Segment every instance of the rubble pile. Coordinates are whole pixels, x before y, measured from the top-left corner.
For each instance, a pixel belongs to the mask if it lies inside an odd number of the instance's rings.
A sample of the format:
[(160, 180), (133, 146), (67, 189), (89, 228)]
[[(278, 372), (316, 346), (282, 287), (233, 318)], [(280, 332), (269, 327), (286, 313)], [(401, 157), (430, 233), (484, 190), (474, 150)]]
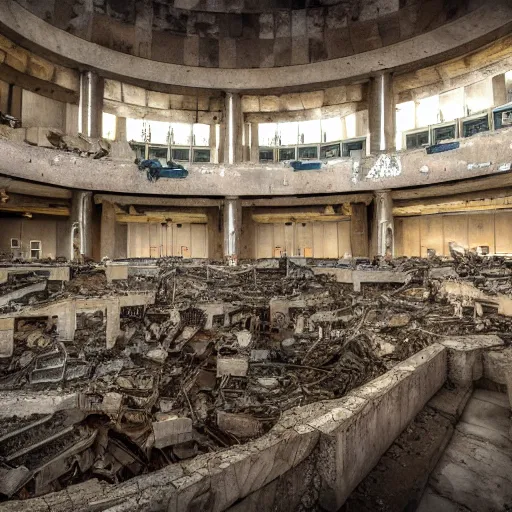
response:
[[(512, 320), (484, 302), (448, 295), (442, 285), (448, 281), (469, 283), (485, 294), (507, 293), (512, 285), (511, 261), (464, 254), (451, 261), (404, 259), (372, 265), (368, 262), (337, 263), (338, 268), (371, 272), (391, 271), (405, 275), (402, 283), (367, 284), (357, 293), (352, 284), (338, 282), (335, 275), (316, 274), (312, 268), (284, 259), (268, 264), (255, 263), (233, 267), (210, 264), (185, 265), (178, 259), (160, 260), (157, 277), (138, 275), (120, 283), (108, 283), (103, 270), (92, 265), (72, 268), (72, 279), (54, 295), (61, 298), (90, 297), (87, 307), (75, 313), (74, 339), (62, 339), (60, 317), (23, 317), (23, 308), (15, 311), (13, 355), (0, 358), (0, 392), (23, 396), (54, 392), (70, 398), (54, 412), (45, 414), (28, 410), (26, 417), (8, 417), (8, 411), (0, 415), (0, 494), (6, 499), (40, 495), (93, 477), (115, 483), (205, 452), (218, 450), (263, 435), (290, 408), (337, 397), (387, 371), (401, 361), (447, 334), (496, 333), (509, 342)], [(119, 306), (119, 332), (114, 344), (109, 344), (109, 311), (94, 301), (94, 297), (114, 298), (128, 294), (131, 283), (137, 289), (152, 289), (155, 293), (155, 304)]]

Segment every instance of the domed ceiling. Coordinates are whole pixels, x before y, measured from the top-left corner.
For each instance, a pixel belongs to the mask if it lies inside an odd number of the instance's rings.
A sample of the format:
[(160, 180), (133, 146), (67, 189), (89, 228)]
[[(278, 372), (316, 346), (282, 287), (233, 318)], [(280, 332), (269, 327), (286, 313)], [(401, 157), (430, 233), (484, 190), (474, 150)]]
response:
[(384, 47), (424, 33), (466, 14), (479, 3), (465, 0), (24, 0), (15, 0), (19, 4), (44, 20), (74, 35), (120, 52), (168, 63), (198, 67), (238, 68), (278, 67), (303, 64), (345, 57)]

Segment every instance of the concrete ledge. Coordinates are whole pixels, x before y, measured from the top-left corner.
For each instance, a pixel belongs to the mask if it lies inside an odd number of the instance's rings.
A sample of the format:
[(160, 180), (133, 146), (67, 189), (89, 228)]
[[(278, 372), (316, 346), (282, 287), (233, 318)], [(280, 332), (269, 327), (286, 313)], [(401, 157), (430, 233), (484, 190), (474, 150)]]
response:
[[(69, 487), (64, 491), (47, 495), (24, 502), (8, 502), (0, 505), (1, 511), (20, 511), (29, 509), (34, 512), (123, 511), (171, 510), (175, 512), (206, 509), (216, 512), (231, 509), (238, 512), (252, 510), (294, 510), (301, 499), (290, 500), (286, 489), (280, 490), (278, 485), (285, 481), (296, 489), (299, 497), (307, 496), (328, 510), (338, 510), (348, 495), (377, 462), (381, 456), (405, 427), (446, 380), (446, 348), (437, 344), (425, 349), (398, 365), (391, 371), (337, 400), (321, 402), (287, 411), (277, 425), (267, 434), (252, 442), (214, 453), (201, 455), (189, 461), (170, 465), (159, 471), (138, 477), (118, 485), (110, 485), (93, 481)], [(319, 492), (314, 493), (315, 486), (319, 486)]]
[(483, 377), (495, 383), (503, 385), (507, 385), (507, 375), (512, 373), (512, 347), (508, 347), (501, 350), (493, 350), (485, 351), (482, 356), (483, 358)]
[(397, 283), (402, 284), (406, 282), (409, 276), (408, 273), (395, 271), (364, 271), (341, 268), (317, 267), (310, 267), (315, 275), (333, 275), (339, 283), (353, 284), (355, 292), (361, 291), (361, 283)]
[(323, 461), (318, 469), (322, 479), (322, 487), (320, 495), (320, 505), (328, 511), (337, 511), (358, 484), (372, 468), (400, 433), (444, 383), (446, 378), (446, 350), (441, 345), (435, 344), (421, 351), (382, 376), (348, 394), (343, 400), (343, 404), (335, 410), (314, 422), (314, 426), (321, 431), (319, 460)]
[(459, 386), (471, 386), (473, 382), (479, 380), (484, 376), (483, 371), (483, 352), (491, 348), (504, 346), (503, 340), (495, 335), (469, 335), (465, 336), (452, 336), (441, 339), (440, 342), (448, 351), (448, 378), (455, 384)]
[(70, 270), (69, 266), (41, 265), (13, 265), (15, 266), (4, 267), (0, 267), (0, 285), (8, 281), (9, 275), (18, 274), (22, 274), (30, 272), (40, 273), (50, 281), (70, 281)]
[(72, 393), (64, 394), (50, 391), (40, 392), (29, 392), (16, 391), (12, 392), (4, 391), (0, 393), (0, 403), (3, 405), (0, 408), (0, 418), (6, 418), (14, 416), (23, 417), (27, 417), (33, 414), (52, 414), (59, 410), (78, 408), (78, 393)]
[[(45, 317), (57, 316), (58, 339), (64, 341), (73, 339), (76, 328), (76, 313), (102, 310), (106, 319), (106, 339), (107, 349), (113, 348), (117, 337), (120, 333), (120, 308), (126, 306), (133, 306), (154, 304), (155, 294), (139, 292), (125, 295), (96, 298), (82, 298), (62, 299), (39, 306), (29, 306), (12, 313), (5, 314), (0, 316), (0, 321), (10, 319), (12, 320), (11, 333), (14, 329), (14, 319), (18, 318)], [(0, 358), (3, 352), (0, 349)]]
[[(283, 164), (258, 164), (246, 163), (233, 165), (215, 164), (196, 164), (186, 165), (190, 175), (184, 179), (160, 179), (156, 183), (147, 181), (146, 172), (140, 172), (135, 164), (103, 159), (82, 158), (72, 153), (38, 147), (0, 139), (0, 173), (17, 178), (64, 187), (113, 193), (184, 196), (283, 196), (305, 194), (329, 194), (361, 192), (417, 186), (503, 173), (502, 169), (510, 165), (510, 144), (512, 140), (512, 129), (503, 129), (493, 132), (488, 132), (460, 140), (460, 148), (444, 153), (427, 155), (424, 149), (412, 150), (378, 156), (369, 156), (359, 160), (344, 158), (330, 162), (326, 169), (312, 171), (294, 172), (292, 168)], [(429, 172), (422, 172), (426, 166)]]

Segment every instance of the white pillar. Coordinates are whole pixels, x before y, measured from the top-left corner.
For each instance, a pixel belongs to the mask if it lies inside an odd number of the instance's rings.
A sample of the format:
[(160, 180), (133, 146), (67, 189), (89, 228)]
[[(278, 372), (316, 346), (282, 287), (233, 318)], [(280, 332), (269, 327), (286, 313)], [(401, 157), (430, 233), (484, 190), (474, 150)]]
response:
[(370, 145), (370, 152), (373, 154), (383, 151), (391, 152), (395, 150), (395, 109), (392, 78), (391, 73), (383, 73), (370, 79), (369, 96), (369, 119)]
[(242, 212), (241, 203), (238, 197), (226, 197), (224, 201), (224, 218), (223, 222), (224, 230), (224, 259), (231, 265), (237, 265), (239, 256), (242, 216)]
[(80, 80), (80, 93), (79, 116), (79, 128), (81, 133), (87, 136), (96, 138), (102, 136), (102, 121), (103, 95), (104, 83), (102, 78), (96, 73), (92, 71), (86, 71), (81, 73)]
[(375, 191), (376, 226), (375, 224), (377, 239), (377, 255), (388, 258), (392, 258), (394, 254), (394, 233), (393, 210), (393, 203), (390, 191), (388, 190)]

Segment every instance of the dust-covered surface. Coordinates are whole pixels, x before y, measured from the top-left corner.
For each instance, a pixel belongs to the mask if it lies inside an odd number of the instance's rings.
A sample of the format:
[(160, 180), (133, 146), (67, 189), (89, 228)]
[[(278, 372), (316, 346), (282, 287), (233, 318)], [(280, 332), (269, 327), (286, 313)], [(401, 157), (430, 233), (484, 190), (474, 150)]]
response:
[[(95, 265), (73, 266), (70, 280), (37, 303), (77, 297), (117, 297), (139, 290), (156, 292), (156, 303), (149, 306), (125, 306), (120, 308), (120, 333), (113, 347), (107, 348), (107, 312), (94, 307), (76, 314), (73, 340), (59, 339), (59, 318), (23, 318), (23, 305), (9, 305), (4, 311), (16, 312), (13, 356), (0, 359), (0, 391), (78, 393), (73, 408), (53, 414), (2, 420), (0, 442), (0, 492), (6, 498), (30, 498), (92, 478), (114, 483), (199, 455), (251, 440), (270, 430), (286, 409), (340, 396), (387, 371), (396, 364), (448, 334), (496, 333), (509, 343), (512, 319), (498, 314), (494, 305), (444, 293), (442, 283), (450, 280), (470, 283), (491, 296), (508, 291), (512, 285), (512, 267), (501, 258), (485, 258), (463, 253), (453, 261), (406, 259), (376, 265), (360, 260), (356, 269), (370, 272), (389, 270), (405, 274), (404, 284), (363, 284), (362, 292), (355, 292), (352, 285), (338, 283), (332, 275), (315, 275), (309, 266), (298, 266), (286, 258), (272, 265), (248, 264), (236, 267), (208, 264), (186, 265), (175, 259), (158, 261), (156, 271), (131, 274), (127, 280), (108, 283), (101, 267)], [(356, 268), (356, 262), (336, 262), (337, 267)], [(424, 418), (425, 430), (436, 418)]]

